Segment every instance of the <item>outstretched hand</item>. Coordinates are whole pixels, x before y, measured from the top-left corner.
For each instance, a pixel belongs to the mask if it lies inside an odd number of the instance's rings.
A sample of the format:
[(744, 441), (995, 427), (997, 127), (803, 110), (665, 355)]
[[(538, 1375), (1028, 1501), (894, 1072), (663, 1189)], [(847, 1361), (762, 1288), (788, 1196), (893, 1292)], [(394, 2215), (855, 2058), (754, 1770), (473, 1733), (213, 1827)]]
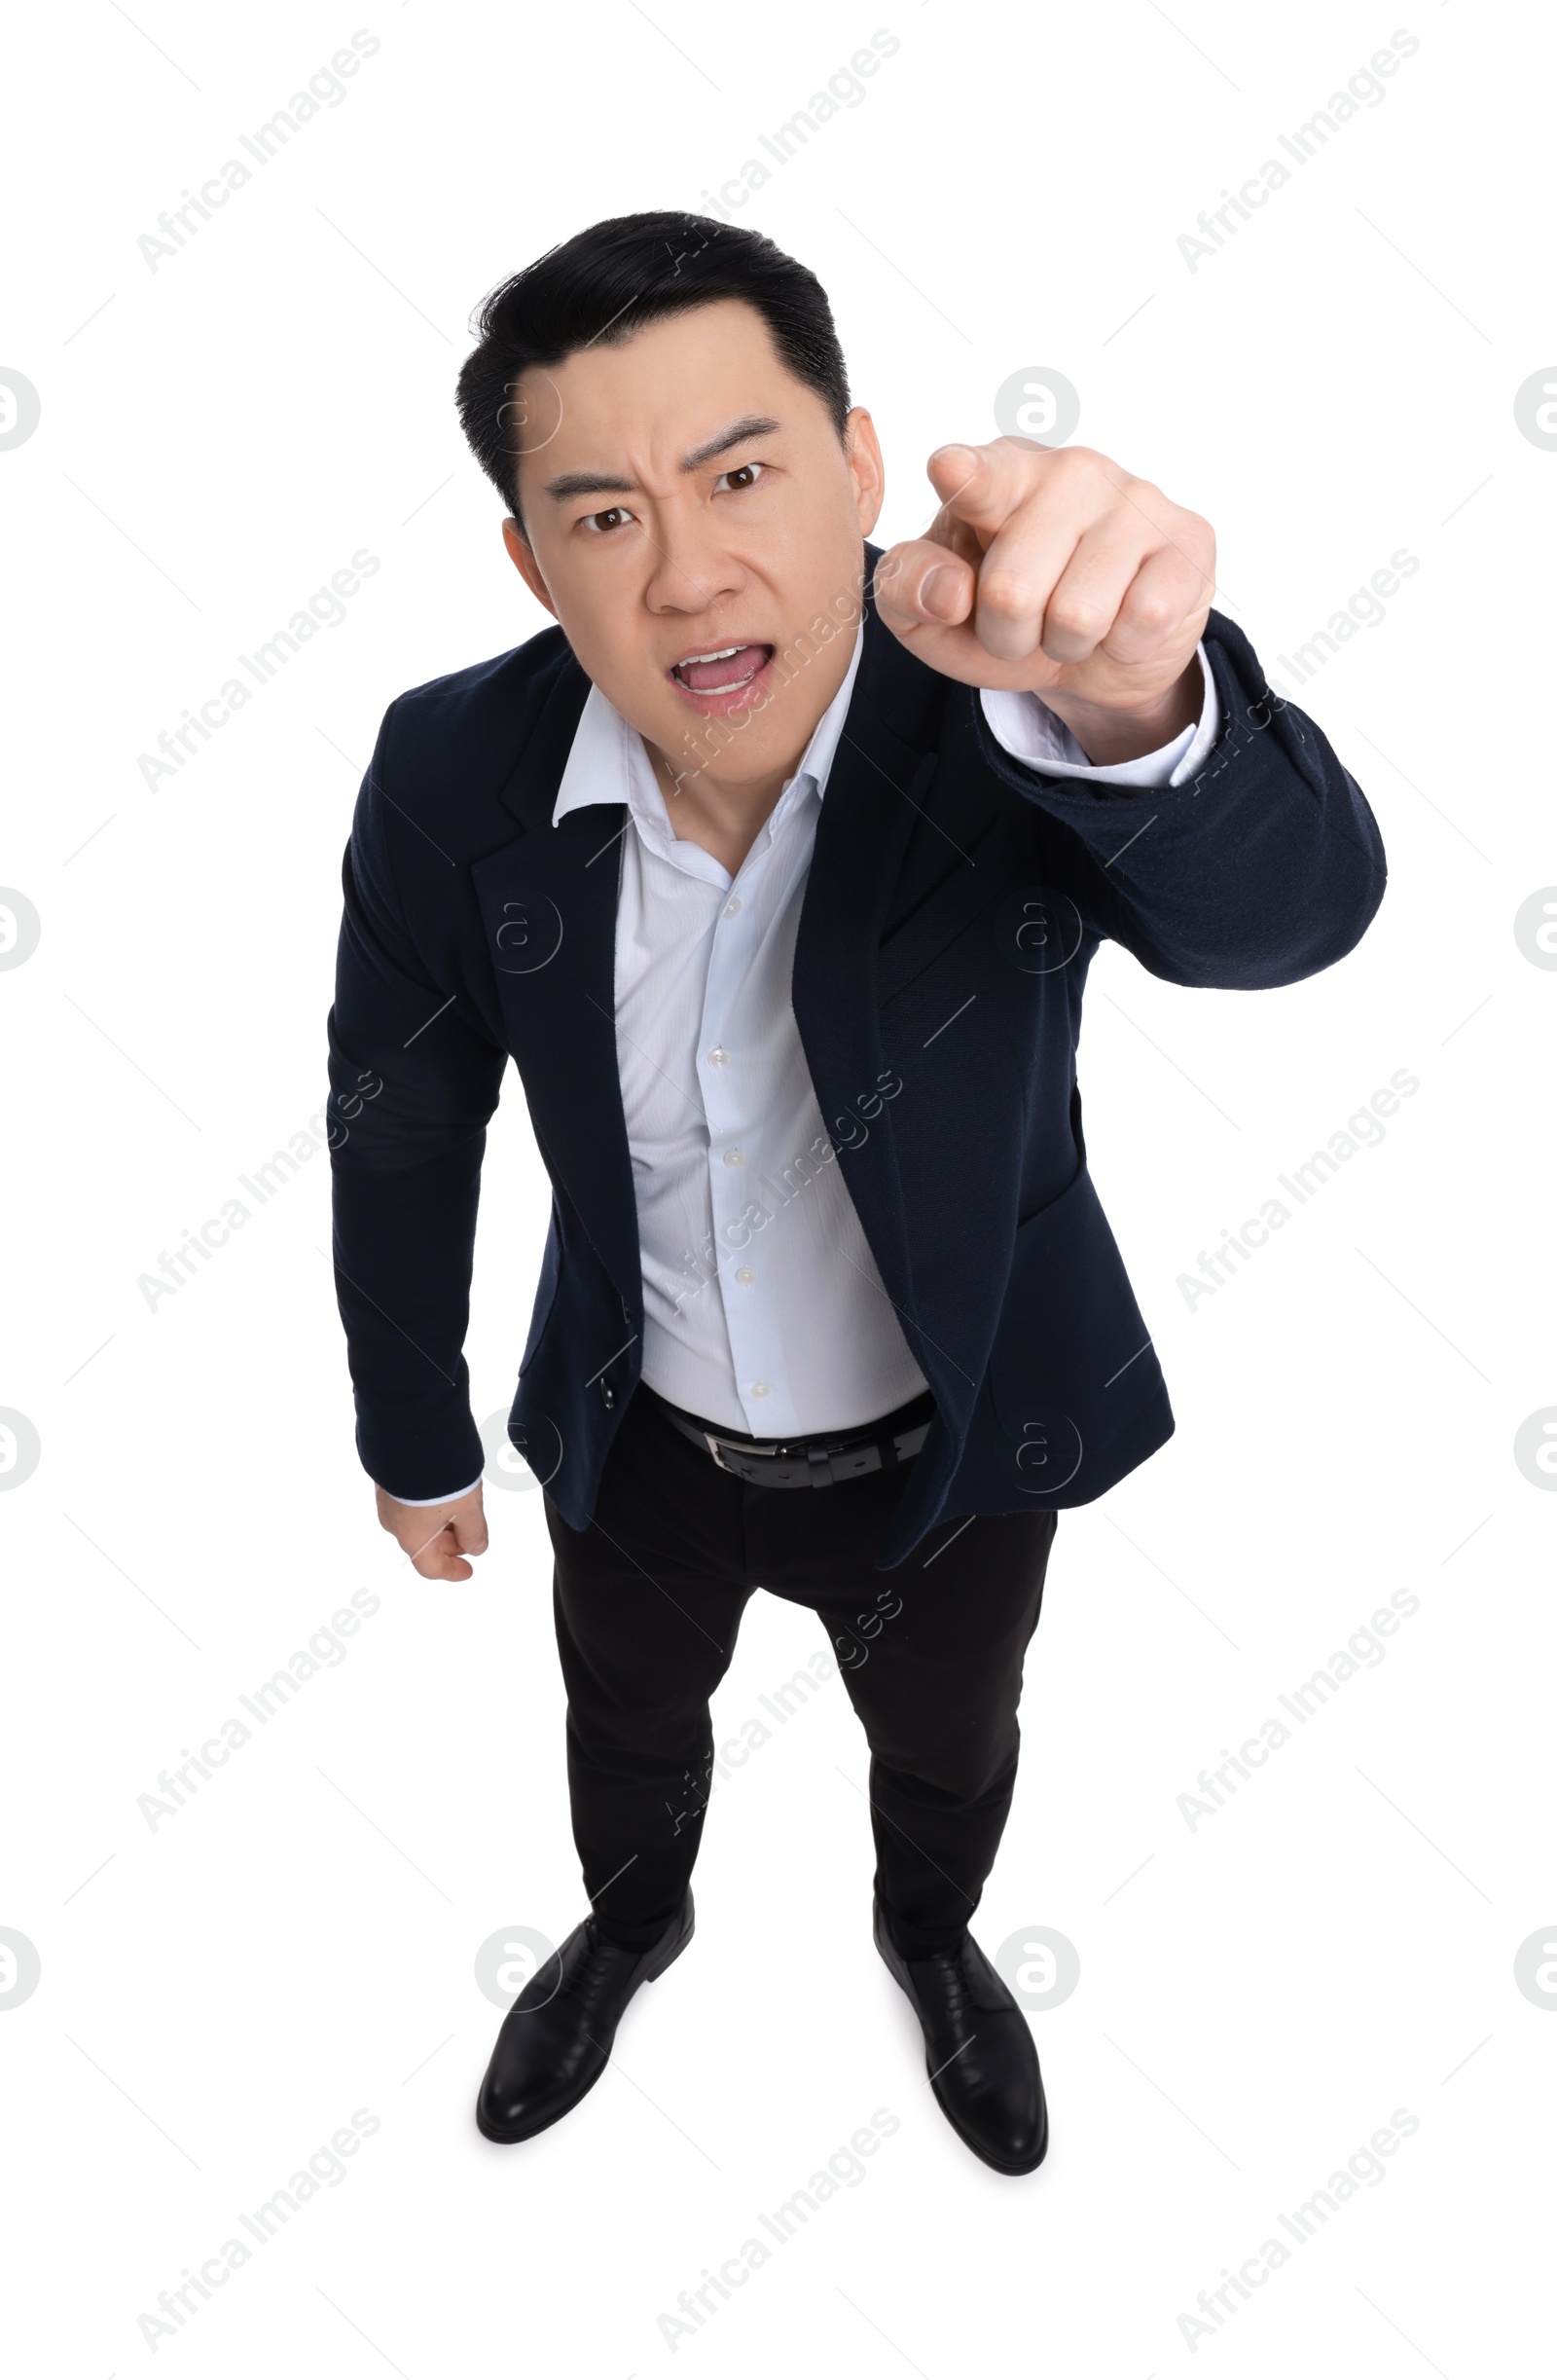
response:
[(950, 444), (933, 453), (926, 467), (941, 505), (925, 536), (901, 542), (883, 555), (874, 576), (878, 610), (902, 642), (937, 672), (978, 688), (1034, 691), (1069, 727), (1099, 765), (1140, 756), (1169, 740), (1201, 713), (1201, 678), (1195, 656), (1213, 592), (1216, 543), (1210, 524), (1096, 452), (1078, 447), (1046, 450), (1020, 438), (1002, 437), (983, 446)]

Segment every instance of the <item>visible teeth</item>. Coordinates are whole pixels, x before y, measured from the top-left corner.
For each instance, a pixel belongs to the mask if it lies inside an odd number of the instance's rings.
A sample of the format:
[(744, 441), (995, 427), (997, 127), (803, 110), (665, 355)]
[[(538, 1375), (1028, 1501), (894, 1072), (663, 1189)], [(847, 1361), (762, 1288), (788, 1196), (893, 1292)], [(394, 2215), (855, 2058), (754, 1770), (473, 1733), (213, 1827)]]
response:
[(737, 645), (714, 652), (685, 657), (675, 666), (684, 667), (699, 663), (712, 662), (731, 657), (742, 647)]

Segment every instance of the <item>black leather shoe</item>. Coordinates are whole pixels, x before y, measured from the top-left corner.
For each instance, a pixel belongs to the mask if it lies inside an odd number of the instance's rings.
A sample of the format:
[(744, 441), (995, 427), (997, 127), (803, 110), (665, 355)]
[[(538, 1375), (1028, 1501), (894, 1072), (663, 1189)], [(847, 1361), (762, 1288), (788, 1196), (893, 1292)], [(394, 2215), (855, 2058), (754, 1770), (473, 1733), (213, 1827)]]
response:
[(643, 1953), (620, 1948), (599, 1936), (593, 1915), (584, 1921), (531, 1978), (503, 2022), (478, 2099), (475, 2121), (486, 2139), (507, 2144), (528, 2139), (561, 2118), (587, 2094), (606, 2068), (619, 2020), (639, 1985), (657, 1978), (680, 1955), (695, 1930), (691, 1888), (679, 1913), (657, 1943)]
[(876, 1898), (873, 1935), (884, 1961), (908, 1996), (921, 2023), (926, 2045), (926, 2069), (934, 2096), (955, 2131), (974, 2154), (1002, 2175), (1026, 2174), (1040, 2165), (1048, 2144), (1047, 2111), (1037, 2058), (1026, 2017), (1005, 1985), (969, 1934), (957, 1952), (906, 1959), (891, 1938), (885, 1908)]

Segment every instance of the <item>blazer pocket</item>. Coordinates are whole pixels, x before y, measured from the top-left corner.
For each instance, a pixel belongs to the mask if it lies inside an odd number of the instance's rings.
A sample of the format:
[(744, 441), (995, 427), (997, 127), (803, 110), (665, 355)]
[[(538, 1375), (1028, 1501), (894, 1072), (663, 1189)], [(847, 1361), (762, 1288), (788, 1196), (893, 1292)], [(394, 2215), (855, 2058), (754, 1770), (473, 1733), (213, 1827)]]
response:
[(561, 1244), (558, 1219), (554, 1208), (533, 1304), (530, 1325), (519, 1368), (519, 1377), (523, 1378), (538, 1347), (554, 1305), (561, 1267)]
[(990, 1393), (1003, 1431), (1023, 1448), (1047, 1437), (1058, 1486), (1079, 1468), (1088, 1448), (1102, 1446), (1163, 1386), (1160, 1366), (1109, 1226), (1084, 1161), (1063, 1193), (1017, 1226), (1005, 1297), (990, 1358)]

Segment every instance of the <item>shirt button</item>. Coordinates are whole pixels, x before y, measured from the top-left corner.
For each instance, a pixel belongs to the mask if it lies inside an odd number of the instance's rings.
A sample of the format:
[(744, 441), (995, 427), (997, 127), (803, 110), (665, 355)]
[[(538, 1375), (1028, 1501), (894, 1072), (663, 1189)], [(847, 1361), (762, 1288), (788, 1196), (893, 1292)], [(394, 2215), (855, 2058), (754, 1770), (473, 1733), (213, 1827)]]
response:
[(762, 1382), (751, 1383), (749, 1394), (755, 1399), (764, 1398), (768, 1396), (770, 1392), (769, 1384)]
[(729, 1051), (721, 1045), (715, 1045), (708, 1053), (708, 1063), (713, 1066), (721, 1067), (729, 1062)]
[(746, 1266), (737, 1268), (735, 1277), (738, 1282), (743, 1285), (748, 1285), (755, 1281), (756, 1276), (753, 1268)]
[(743, 1164), (743, 1153), (737, 1147), (724, 1152), (723, 1161), (727, 1166), (738, 1167)]
[(724, 909), (724, 915), (728, 918), (733, 918), (741, 912), (742, 903), (739, 897), (733, 897)]

